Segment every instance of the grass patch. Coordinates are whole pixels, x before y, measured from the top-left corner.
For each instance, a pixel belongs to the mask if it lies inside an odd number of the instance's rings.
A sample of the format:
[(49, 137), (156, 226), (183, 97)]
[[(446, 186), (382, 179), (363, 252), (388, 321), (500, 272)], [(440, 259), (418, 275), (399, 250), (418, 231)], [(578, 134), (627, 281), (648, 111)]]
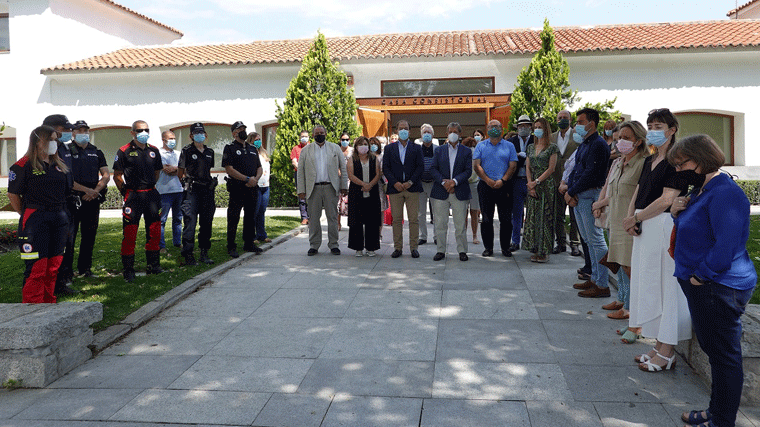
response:
[[(145, 242), (144, 223), (141, 222), (137, 238), (135, 266), (138, 276), (133, 283), (126, 283), (121, 276), (122, 270), (120, 251), (122, 236), (122, 223), (120, 218), (102, 218), (100, 222), (93, 255), (93, 272), (95, 277), (87, 278), (79, 277), (74, 279), (73, 287), (84, 292), (77, 296), (58, 297), (59, 302), (72, 302), (95, 301), (103, 304), (103, 320), (92, 325), (96, 331), (117, 323), (139, 308), (183, 282), (230, 259), (226, 251), (226, 218), (214, 218), (209, 255), (217, 264), (190, 267), (180, 266), (180, 248), (173, 247), (171, 227), (167, 227), (165, 237), (170, 257), (161, 256), (161, 265), (165, 272), (159, 275), (151, 276), (138, 275), (145, 270)], [(17, 251), (0, 254), (0, 275), (3, 279), (0, 288), (0, 303), (20, 303), (24, 265)], [(300, 217), (275, 216), (266, 218), (266, 227), (269, 238), (274, 238), (300, 225)], [(242, 224), (238, 232), (238, 250), (242, 250)], [(10, 226), (18, 222), (2, 221), (0, 226)], [(78, 252), (73, 263), (76, 269)], [(199, 251), (196, 244), (196, 258)]]
[[(753, 261), (758, 277), (760, 277), (760, 216), (755, 215), (750, 217), (750, 232), (747, 244), (747, 249), (751, 260)], [(760, 304), (760, 287), (756, 287), (754, 293), (750, 301), (751, 304)]]

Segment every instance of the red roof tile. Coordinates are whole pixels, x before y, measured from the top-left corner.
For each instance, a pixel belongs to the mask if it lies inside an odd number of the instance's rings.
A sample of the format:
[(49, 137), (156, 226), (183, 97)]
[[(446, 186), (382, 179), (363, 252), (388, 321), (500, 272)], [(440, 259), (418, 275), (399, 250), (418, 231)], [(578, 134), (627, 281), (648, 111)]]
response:
[[(555, 40), (557, 48), (564, 53), (705, 48), (760, 47), (760, 20), (725, 20), (720, 21), (617, 25), (588, 27), (555, 27)], [(374, 59), (408, 57), (428, 57), (532, 54), (540, 48), (540, 30), (528, 29), (506, 29), (502, 30), (391, 34), (328, 38), (327, 43), (333, 60)], [(189, 46), (169, 46), (145, 48), (128, 48), (66, 64), (58, 65), (41, 72), (124, 69), (143, 69), (167, 67), (195, 67), (300, 62), (313, 42), (310, 38), (297, 40), (264, 41), (242, 44)]]
[(742, 5), (737, 8), (730, 11), (727, 14), (729, 17), (749, 6), (760, 1), (760, 0), (750, 0), (750, 1)]
[(181, 37), (183, 33), (176, 29), (153, 19), (145, 15), (139, 13), (133, 10), (115, 2), (111, 0), (100, 0), (101, 2), (112, 6), (127, 12), (160, 27), (161, 27), (177, 34)]

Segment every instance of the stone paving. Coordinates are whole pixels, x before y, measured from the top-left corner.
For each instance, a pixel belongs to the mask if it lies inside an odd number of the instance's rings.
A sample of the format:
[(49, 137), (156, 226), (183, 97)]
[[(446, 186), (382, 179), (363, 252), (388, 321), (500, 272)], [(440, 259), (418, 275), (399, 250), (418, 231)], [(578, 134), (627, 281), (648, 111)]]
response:
[[(482, 246), (470, 244), (470, 262), (459, 262), (451, 231), (447, 259), (434, 263), (435, 245), (420, 246), (420, 259), (412, 259), (406, 246), (403, 258), (391, 259), (391, 227), (384, 227), (384, 242), (376, 258), (358, 258), (346, 247), (347, 227), (340, 232), (342, 256), (329, 255), (325, 241), (318, 256), (307, 257), (307, 235), (303, 233), (223, 275), (45, 389), (0, 391), (0, 426), (135, 427), (176, 425), (287, 426), (293, 427), (376, 426), (400, 427), (525, 426), (642, 427), (681, 426), (680, 411), (705, 407), (709, 399), (708, 388), (680, 358), (675, 371), (655, 374), (639, 371), (632, 357), (651, 348), (649, 341), (624, 346), (614, 331), (627, 323), (607, 319), (600, 306), (610, 299), (581, 299), (571, 287), (581, 260), (562, 253), (546, 264), (531, 264), (528, 252), (518, 251), (513, 258), (481, 258)], [(738, 426), (760, 427), (760, 408), (741, 408)]]

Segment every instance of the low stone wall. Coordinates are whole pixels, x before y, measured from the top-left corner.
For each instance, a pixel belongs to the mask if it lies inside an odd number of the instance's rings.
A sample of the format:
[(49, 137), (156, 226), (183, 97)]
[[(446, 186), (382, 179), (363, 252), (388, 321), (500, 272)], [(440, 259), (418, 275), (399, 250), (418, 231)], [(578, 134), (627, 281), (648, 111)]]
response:
[[(760, 406), (760, 305), (750, 304), (742, 318), (743, 328), (742, 345), (744, 376), (744, 385), (742, 397), (742, 405), (755, 406)], [(710, 384), (711, 380), (711, 371), (707, 355), (701, 349), (694, 335), (691, 340), (682, 342), (676, 347), (676, 351), (683, 356), (692, 368)]]
[(44, 387), (92, 357), (92, 352), (89, 347), (93, 340), (93, 333), (90, 325), (102, 319), (102, 304), (94, 302), (79, 303), (39, 304), (0, 304), (0, 381), (13, 380), (23, 380), (23, 387)]

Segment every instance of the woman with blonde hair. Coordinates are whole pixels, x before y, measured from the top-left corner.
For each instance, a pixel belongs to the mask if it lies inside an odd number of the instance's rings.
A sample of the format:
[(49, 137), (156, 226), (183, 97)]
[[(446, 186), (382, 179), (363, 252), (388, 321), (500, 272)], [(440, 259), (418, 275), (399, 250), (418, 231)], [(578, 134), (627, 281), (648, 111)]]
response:
[(262, 168), (263, 173), (258, 182), (259, 196), (257, 202), (257, 207), (255, 215), (256, 239), (259, 243), (267, 243), (272, 241), (267, 235), (265, 227), (265, 214), (270, 198), (270, 175), (271, 169), (270, 160), (267, 151), (262, 145), (262, 138), (257, 132), (253, 132), (246, 137), (246, 142), (257, 149), (259, 158)]
[(526, 172), (528, 193), (524, 237), (525, 248), (534, 252), (531, 261), (541, 263), (547, 262), (552, 249), (554, 219), (557, 187), (554, 176), (559, 149), (557, 145), (550, 142), (551, 128), (546, 118), (539, 118), (534, 122), (533, 131), (536, 138), (534, 144), (529, 144), (526, 150)]
[(59, 268), (62, 262), (69, 222), (65, 209), (66, 199), (73, 187), (73, 180), (66, 165), (58, 155), (57, 133), (51, 126), (40, 126), (33, 130), (30, 136), (27, 153), (10, 168), (9, 174), (8, 195), (12, 207), (20, 216), (18, 237), (21, 259), (25, 262), (24, 282), (22, 290), (22, 303), (56, 303), (54, 290)]

